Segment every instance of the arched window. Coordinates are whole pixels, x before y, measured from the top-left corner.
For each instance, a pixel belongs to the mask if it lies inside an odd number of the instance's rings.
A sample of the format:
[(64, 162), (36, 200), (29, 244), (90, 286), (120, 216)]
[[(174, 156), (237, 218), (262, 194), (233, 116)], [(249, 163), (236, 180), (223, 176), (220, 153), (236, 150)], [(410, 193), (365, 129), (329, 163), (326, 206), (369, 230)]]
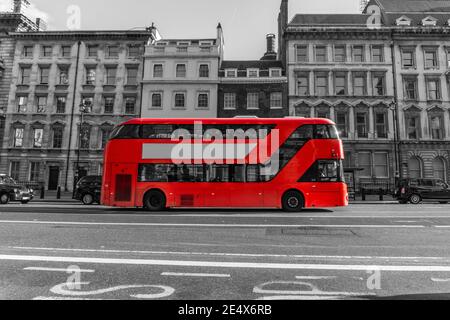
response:
[(412, 157), (408, 162), (409, 173), (409, 177), (412, 178), (422, 178), (422, 164), (420, 159), (416, 157)]
[(442, 157), (438, 157), (433, 160), (433, 168), (434, 176), (436, 179), (440, 179), (444, 181), (446, 181), (446, 170), (445, 161)]

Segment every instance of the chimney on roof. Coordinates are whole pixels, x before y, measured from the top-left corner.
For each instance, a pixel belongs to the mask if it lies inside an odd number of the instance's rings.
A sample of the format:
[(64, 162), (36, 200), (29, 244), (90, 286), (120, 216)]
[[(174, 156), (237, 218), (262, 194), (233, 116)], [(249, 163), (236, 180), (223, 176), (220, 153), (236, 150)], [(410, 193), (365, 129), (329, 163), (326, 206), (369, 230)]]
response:
[(275, 34), (267, 34), (266, 38), (267, 44), (267, 50), (263, 57), (262, 56), (261, 60), (276, 60), (277, 58), (277, 54), (275, 50), (275, 41), (276, 37)]

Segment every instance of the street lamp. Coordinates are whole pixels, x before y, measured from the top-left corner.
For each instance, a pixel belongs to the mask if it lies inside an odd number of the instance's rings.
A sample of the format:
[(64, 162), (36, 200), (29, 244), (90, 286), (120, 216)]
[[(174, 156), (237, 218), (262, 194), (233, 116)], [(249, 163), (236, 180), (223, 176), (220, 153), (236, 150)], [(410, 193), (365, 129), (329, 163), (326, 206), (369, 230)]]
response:
[[(79, 178), (80, 172), (80, 155), (81, 151), (82, 133), (82, 128), (84, 120), (83, 119), (84, 115), (89, 114), (92, 112), (92, 104), (90, 103), (86, 103), (86, 101), (84, 101), (79, 105), (80, 119), (78, 137), (78, 145), (77, 156), (76, 169), (75, 182), (75, 186), (78, 182), (80, 177)], [(75, 193), (75, 189), (74, 187), (74, 191)]]
[(394, 142), (395, 164), (395, 183), (397, 183), (398, 179), (401, 178), (402, 172), (402, 170), (400, 160), (400, 150), (399, 141), (400, 139), (398, 127), (399, 127), (398, 118), (398, 114), (397, 103), (394, 101), (392, 101), (389, 106), (390, 110), (393, 111), (394, 119)]

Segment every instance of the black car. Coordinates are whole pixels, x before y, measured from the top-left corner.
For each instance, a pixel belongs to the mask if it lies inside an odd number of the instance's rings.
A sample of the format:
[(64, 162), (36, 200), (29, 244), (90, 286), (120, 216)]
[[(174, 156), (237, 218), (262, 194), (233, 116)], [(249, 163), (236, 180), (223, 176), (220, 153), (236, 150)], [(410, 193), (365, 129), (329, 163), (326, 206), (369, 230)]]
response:
[(86, 205), (90, 205), (94, 203), (100, 203), (101, 190), (102, 182), (102, 176), (87, 176), (80, 179), (76, 185), (74, 195), (74, 199), (82, 201)]
[(0, 174), (0, 204), (6, 204), (11, 201), (17, 201), (23, 203), (21, 204), (26, 204), (31, 201), (34, 197), (34, 193), (32, 189), (28, 188), (29, 187), (19, 185), (16, 181), (7, 175), (3, 174)]
[(400, 203), (405, 204), (409, 202), (413, 204), (418, 204), (424, 201), (434, 201), (438, 202), (442, 204), (447, 204), (450, 200), (450, 190), (449, 185), (442, 180), (438, 179), (401, 179), (398, 184), (395, 195), (396, 198)]

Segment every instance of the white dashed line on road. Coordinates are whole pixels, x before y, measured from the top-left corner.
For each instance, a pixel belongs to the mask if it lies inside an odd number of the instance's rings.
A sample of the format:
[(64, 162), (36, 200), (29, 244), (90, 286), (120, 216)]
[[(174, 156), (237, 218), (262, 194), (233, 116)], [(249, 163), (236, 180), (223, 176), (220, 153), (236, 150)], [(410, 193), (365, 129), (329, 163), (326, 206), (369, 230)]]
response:
[(231, 278), (231, 275), (229, 274), (218, 274), (198, 273), (176, 273), (168, 272), (164, 272), (160, 275), (165, 276), (184, 277), (207, 277), (226, 278)]
[(22, 270), (29, 271), (37, 271), (56, 272), (61, 272), (70, 273), (75, 272), (90, 273), (94, 273), (95, 271), (96, 270), (86, 269), (80, 269), (62, 268), (54, 268), (36, 267), (27, 267)]

